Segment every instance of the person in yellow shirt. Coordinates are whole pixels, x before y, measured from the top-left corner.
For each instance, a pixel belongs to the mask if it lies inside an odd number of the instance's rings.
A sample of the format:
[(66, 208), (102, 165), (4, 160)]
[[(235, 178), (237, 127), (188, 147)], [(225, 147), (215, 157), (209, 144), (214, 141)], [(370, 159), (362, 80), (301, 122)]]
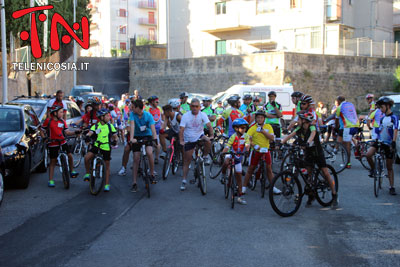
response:
[[(251, 160), (250, 165), (246, 174), (242, 192), (245, 193), (248, 183), (255, 169), (258, 165), (260, 160), (261, 159), (266, 162), (266, 168), (268, 179), (271, 183), (273, 178), (272, 167), (271, 155), (269, 151), (270, 144), (275, 138), (273, 129), (270, 124), (265, 124), (266, 115), (265, 111), (261, 110), (257, 110), (255, 114), (255, 119), (256, 123), (250, 127), (247, 133), (250, 138), (250, 142), (253, 149), (251, 156)], [(274, 188), (274, 193), (278, 193), (279, 189)]]

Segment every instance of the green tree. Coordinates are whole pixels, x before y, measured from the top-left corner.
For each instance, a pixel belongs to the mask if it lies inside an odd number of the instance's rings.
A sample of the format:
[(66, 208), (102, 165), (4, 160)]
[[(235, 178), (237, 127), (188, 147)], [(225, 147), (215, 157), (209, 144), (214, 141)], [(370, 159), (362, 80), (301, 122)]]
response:
[(400, 92), (400, 67), (399, 65), (396, 69), (395, 74), (394, 72), (394, 77), (395, 79), (393, 83), (393, 88), (395, 92)]
[[(30, 14), (17, 19), (12, 19), (12, 14), (13, 12), (30, 6), (30, 0), (5, 0), (6, 10), (6, 13), (7, 48), (9, 52), (9, 38), (11, 31), (15, 39), (19, 39), (22, 47), (30, 44), (29, 39), (25, 41), (20, 40), (19, 35), (20, 31), (27, 30), (29, 33), (30, 25)], [(48, 26), (50, 30), (51, 19), (54, 13), (58, 13), (62, 15), (67, 22), (72, 26), (73, 20), (73, 0), (48, 0), (49, 4), (54, 6), (54, 9), (48, 11)], [(80, 22), (80, 18), (84, 16), (88, 17), (90, 24), (90, 9), (86, 8), (91, 0), (77, 0), (76, 17), (78, 22)], [(36, 12), (36, 16), (38, 29), (39, 39), (43, 48), (43, 30), (44, 24), (37, 19), (41, 12)], [(62, 26), (58, 26), (58, 30), (59, 38), (68, 33)], [(56, 51), (51, 51), (50, 44), (50, 36), (48, 38), (48, 45), (47, 49), (48, 53), (53, 53)], [(81, 30), (77, 30), (77, 34), (80, 38), (82, 35)], [(61, 47), (65, 47), (65, 44), (61, 43)], [(47, 31), (49, 35), (51, 31)]]
[(148, 39), (143, 37), (139, 37), (138, 39), (137, 37), (136, 44), (138, 46), (149, 45), (156, 44), (156, 41), (148, 40)]

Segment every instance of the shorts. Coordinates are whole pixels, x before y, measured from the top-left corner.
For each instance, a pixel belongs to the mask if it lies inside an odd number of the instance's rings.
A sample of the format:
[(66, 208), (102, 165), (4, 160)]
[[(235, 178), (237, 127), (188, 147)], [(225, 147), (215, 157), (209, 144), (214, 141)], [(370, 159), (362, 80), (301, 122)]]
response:
[[(194, 142), (189, 142), (185, 143), (184, 148), (185, 153), (187, 151), (193, 150), (196, 146), (198, 142), (198, 141)], [(205, 135), (201, 135), (199, 139), (197, 140), (199, 140)]]
[(94, 154), (96, 154), (100, 153), (103, 157), (104, 160), (106, 161), (110, 161), (111, 159), (111, 150), (109, 151), (103, 150), (95, 146), (92, 146), (90, 150), (88, 151)]
[[(242, 160), (243, 156), (237, 157), (236, 156), (234, 157), (235, 171), (237, 173), (242, 173)], [(225, 154), (225, 159), (231, 159), (232, 157), (232, 155), (231, 154), (227, 154), (226, 156)]]
[(261, 153), (254, 150), (253, 150), (251, 154), (250, 159), (251, 166), (256, 166), (258, 165), (261, 158), (265, 161), (267, 165), (271, 165), (272, 164), (270, 152), (269, 151), (266, 153)]
[(280, 140), (281, 136), (281, 126), (278, 124), (269, 124), (272, 126), (275, 137), (275, 138), (279, 138)]
[[(145, 144), (147, 148), (149, 146), (153, 147), (152, 136), (143, 136), (141, 137), (135, 137), (133, 138), (139, 141), (140, 140), (145, 140)], [(133, 143), (131, 147), (131, 150), (134, 152), (140, 152), (142, 145), (143, 144)]]
[(340, 129), (338, 133), (339, 136), (342, 137), (344, 142), (350, 142), (352, 138), (352, 136), (358, 133), (358, 127), (354, 127), (352, 128), (348, 128)]
[[(58, 157), (59, 153), (60, 146), (57, 146), (53, 147), (49, 147), (49, 153), (50, 159), (56, 159)], [(69, 147), (67, 143), (66, 143), (61, 146), (61, 149), (68, 154), (70, 154), (70, 152)]]
[(315, 148), (310, 148), (305, 150), (305, 162), (306, 166), (313, 167), (316, 165), (320, 168), (324, 168), (327, 167), (327, 166), (323, 150), (322, 149), (317, 149), (314, 147)]
[[(381, 145), (381, 150), (382, 148), (385, 154), (386, 159), (394, 159), (395, 152), (391, 147), (391, 146), (384, 144)], [(372, 147), (373, 147), (377, 149), (378, 147), (378, 146), (376, 142), (375, 141), (372, 145)]]

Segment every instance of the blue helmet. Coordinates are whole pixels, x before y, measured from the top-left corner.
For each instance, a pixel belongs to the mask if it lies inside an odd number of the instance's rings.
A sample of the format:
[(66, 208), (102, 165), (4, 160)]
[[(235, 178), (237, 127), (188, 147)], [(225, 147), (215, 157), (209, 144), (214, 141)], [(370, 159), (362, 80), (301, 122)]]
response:
[(241, 118), (237, 118), (239, 119), (235, 119), (232, 124), (232, 127), (240, 126), (243, 125), (248, 126), (248, 123), (245, 119)]
[(101, 116), (107, 115), (106, 114), (110, 113), (108, 109), (102, 109), (98, 111), (97, 111), (96, 115), (99, 119)]

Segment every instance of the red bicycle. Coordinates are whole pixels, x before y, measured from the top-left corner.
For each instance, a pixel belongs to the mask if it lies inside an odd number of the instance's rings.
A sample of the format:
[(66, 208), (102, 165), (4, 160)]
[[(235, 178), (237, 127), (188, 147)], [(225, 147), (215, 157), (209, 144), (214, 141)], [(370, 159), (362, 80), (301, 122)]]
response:
[(176, 173), (182, 161), (182, 155), (181, 151), (180, 146), (175, 137), (172, 137), (170, 144), (168, 147), (166, 155), (164, 159), (163, 169), (163, 173), (162, 174), (163, 180), (167, 179), (168, 176), (171, 169), (173, 174), (177, 174)]

